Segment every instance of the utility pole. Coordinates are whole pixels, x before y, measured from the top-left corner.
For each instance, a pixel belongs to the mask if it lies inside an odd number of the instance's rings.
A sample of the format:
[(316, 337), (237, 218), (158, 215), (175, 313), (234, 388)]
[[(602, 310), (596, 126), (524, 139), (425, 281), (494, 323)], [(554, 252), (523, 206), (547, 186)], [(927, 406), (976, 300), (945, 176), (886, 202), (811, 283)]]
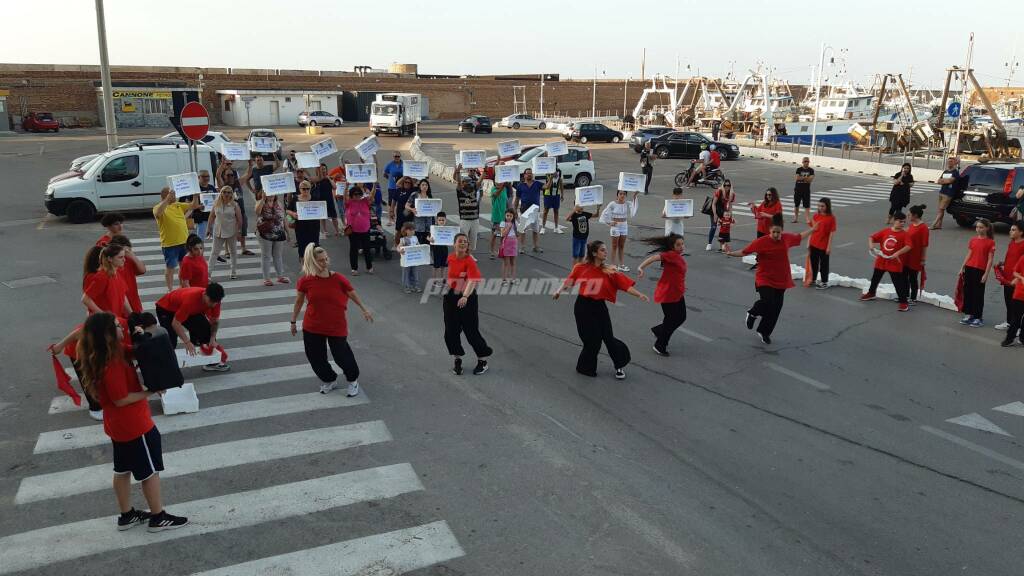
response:
[(642, 84), (646, 81), (645, 71), (646, 49), (647, 48), (643, 48), (642, 58), (641, 65), (641, 76), (640, 74)]
[(597, 68), (595, 65), (594, 70), (593, 84), (592, 95), (592, 112), (591, 119), (594, 119), (596, 116), (596, 86)]
[(544, 85), (545, 75), (542, 73), (540, 76), (540, 110), (539, 114), (542, 119), (544, 116)]
[(627, 100), (628, 86), (629, 78), (628, 76), (624, 82), (623, 106), (623, 120), (625, 120), (627, 113)]
[(113, 95), (106, 37), (103, 0), (95, 0), (101, 73), (101, 79), (103, 94), (104, 122), (107, 147), (108, 151), (114, 149), (118, 144), (117, 128), (113, 105)]

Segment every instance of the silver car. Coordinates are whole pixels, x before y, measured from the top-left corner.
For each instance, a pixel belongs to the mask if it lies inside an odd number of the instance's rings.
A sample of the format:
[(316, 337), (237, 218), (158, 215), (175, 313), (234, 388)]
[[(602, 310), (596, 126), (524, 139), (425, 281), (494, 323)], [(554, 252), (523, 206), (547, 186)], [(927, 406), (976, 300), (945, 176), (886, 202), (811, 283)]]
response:
[(312, 111), (308, 112), (304, 112), (298, 116), (297, 120), (298, 126), (318, 126), (316, 125), (340, 127), (343, 123), (342, 119), (336, 115), (326, 111)]
[(544, 120), (536, 118), (529, 114), (513, 114), (502, 119), (499, 124), (501, 126), (515, 129), (524, 128), (533, 128), (543, 130), (547, 128), (547, 124)]

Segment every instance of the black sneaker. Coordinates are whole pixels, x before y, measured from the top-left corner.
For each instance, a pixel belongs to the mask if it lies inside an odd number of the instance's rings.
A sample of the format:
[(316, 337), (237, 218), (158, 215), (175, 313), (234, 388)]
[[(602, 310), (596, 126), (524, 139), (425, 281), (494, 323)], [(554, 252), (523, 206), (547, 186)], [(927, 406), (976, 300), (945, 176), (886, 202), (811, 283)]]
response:
[(150, 512), (137, 510), (133, 508), (128, 512), (120, 514), (117, 520), (117, 529), (120, 531), (124, 531), (150, 520), (151, 516)]
[(461, 358), (456, 358), (452, 370), (453, 374), (458, 375), (462, 375), (463, 373), (462, 362)]
[(753, 329), (757, 317), (748, 312), (747, 311), (745, 319), (745, 324), (748, 330)]
[(1013, 338), (1006, 338), (1001, 342), (1001, 346), (1004, 347), (1010, 347), (1015, 345), (1015, 342)]
[(224, 256), (218, 256), (216, 260), (221, 263), (226, 263), (227, 261)]
[(656, 344), (652, 348), (655, 352), (657, 354), (661, 356), (669, 356), (669, 354), (667, 350), (663, 348), (659, 348)]
[(175, 516), (168, 513), (164, 511), (149, 518), (148, 532), (152, 533), (180, 528), (188, 524), (188, 519), (184, 517)]
[(481, 375), (485, 373), (488, 369), (488, 364), (486, 360), (478, 360), (476, 367), (473, 369), (472, 373), (475, 375)]
[(758, 334), (762, 342), (766, 345), (771, 344), (771, 340), (769, 336), (762, 333), (758, 332)]
[(623, 369), (619, 368), (615, 370), (615, 378), (619, 380), (622, 380), (626, 378), (626, 375)]

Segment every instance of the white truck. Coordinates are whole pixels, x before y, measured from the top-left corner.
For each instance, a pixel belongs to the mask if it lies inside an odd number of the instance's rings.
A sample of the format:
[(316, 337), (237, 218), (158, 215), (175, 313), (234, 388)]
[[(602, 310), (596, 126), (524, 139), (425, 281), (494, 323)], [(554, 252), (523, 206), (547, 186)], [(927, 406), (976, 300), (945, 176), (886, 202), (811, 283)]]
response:
[(409, 93), (383, 93), (377, 95), (376, 101), (371, 104), (370, 129), (376, 135), (383, 133), (394, 133), (399, 135), (414, 134), (417, 124), (421, 119), (421, 95)]

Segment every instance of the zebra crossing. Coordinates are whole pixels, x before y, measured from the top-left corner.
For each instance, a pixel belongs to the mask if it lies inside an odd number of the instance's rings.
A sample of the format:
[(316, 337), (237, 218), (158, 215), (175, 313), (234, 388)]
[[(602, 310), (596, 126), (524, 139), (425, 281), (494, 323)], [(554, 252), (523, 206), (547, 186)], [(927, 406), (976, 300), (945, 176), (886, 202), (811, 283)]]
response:
[[(344, 518), (344, 508), (427, 491), (410, 462), (388, 462), (388, 445), (395, 441), (385, 421), (364, 417), (357, 421), (316, 427), (316, 417), (372, 405), (373, 387), (350, 399), (343, 392), (324, 395), (315, 392), (318, 382), (305, 360), (301, 339), (287, 338), (295, 284), (262, 285), (257, 256), (239, 256), (238, 280), (223, 282), (228, 288), (218, 338), (228, 352), (232, 370), (226, 373), (203, 373), (196, 367), (210, 362), (209, 358), (188, 358), (179, 350), (187, 382), (194, 383), (202, 408), (198, 413), (162, 416), (157, 396), (153, 398), (153, 419), (164, 438), (164, 480), (202, 474), (209, 478), (242, 467), (278, 462), (302, 456), (342, 461), (347, 449), (373, 450), (372, 467), (354, 470), (334, 470), (315, 478), (289, 471), (295, 481), (261, 481), (260, 475), (233, 476), (231, 493), (166, 504), (173, 513), (189, 517), (190, 524), (177, 530), (152, 535), (143, 528), (121, 532), (114, 527), (113, 495), (109, 495), (111, 472), (109, 441), (101, 424), (87, 420), (84, 404), (76, 407), (67, 395), (52, 398), (47, 415), (57, 423), (37, 436), (32, 459), (46, 459), (60, 468), (21, 477), (12, 505), (31, 511), (35, 505), (61, 506), (61, 501), (89, 502), (87, 519), (30, 529), (0, 538), (0, 574), (28, 571), (51, 573), (59, 563), (75, 562), (82, 571), (94, 555), (123, 556), (127, 562), (139, 556), (134, 550), (151, 544), (232, 530), (250, 530), (271, 534), (282, 521), (337, 509)], [(380, 533), (358, 534), (351, 538), (270, 555), (220, 561), (213, 557), (195, 573), (207, 576), (266, 574), (400, 574), (429, 567), (466, 555), (453, 532), (444, 519), (429, 518)], [(139, 281), (147, 310), (164, 291), (162, 266), (154, 265)], [(188, 441), (232, 423), (245, 423), (245, 437), (218, 442)], [(255, 394), (256, 385), (309, 382), (308, 392), (295, 393), (294, 385), (270, 398)], [(132, 240), (141, 255), (159, 255), (158, 238)], [(232, 390), (237, 401), (211, 406), (202, 401), (208, 394)], [(275, 428), (270, 419), (284, 417), (301, 422), (303, 429), (288, 431)], [(357, 355), (367, 347), (357, 336), (349, 341)], [(227, 266), (221, 265), (214, 273), (214, 280), (228, 277)], [(272, 365), (253, 366), (268, 357)], [(138, 490), (133, 487), (133, 501), (139, 502)]]
[[(814, 202), (823, 197), (829, 198), (834, 208), (846, 207), (877, 202), (888, 202), (892, 184), (888, 181), (881, 181), (861, 185), (823, 190), (812, 190), (812, 212), (814, 208)], [(938, 193), (939, 185), (923, 182), (916, 182), (911, 190), (912, 204), (914, 195)], [(753, 217), (750, 211), (738, 206), (733, 212), (733, 216)], [(787, 209), (791, 209), (792, 203), (791, 194), (788, 198), (785, 192), (781, 192), (782, 200)]]

